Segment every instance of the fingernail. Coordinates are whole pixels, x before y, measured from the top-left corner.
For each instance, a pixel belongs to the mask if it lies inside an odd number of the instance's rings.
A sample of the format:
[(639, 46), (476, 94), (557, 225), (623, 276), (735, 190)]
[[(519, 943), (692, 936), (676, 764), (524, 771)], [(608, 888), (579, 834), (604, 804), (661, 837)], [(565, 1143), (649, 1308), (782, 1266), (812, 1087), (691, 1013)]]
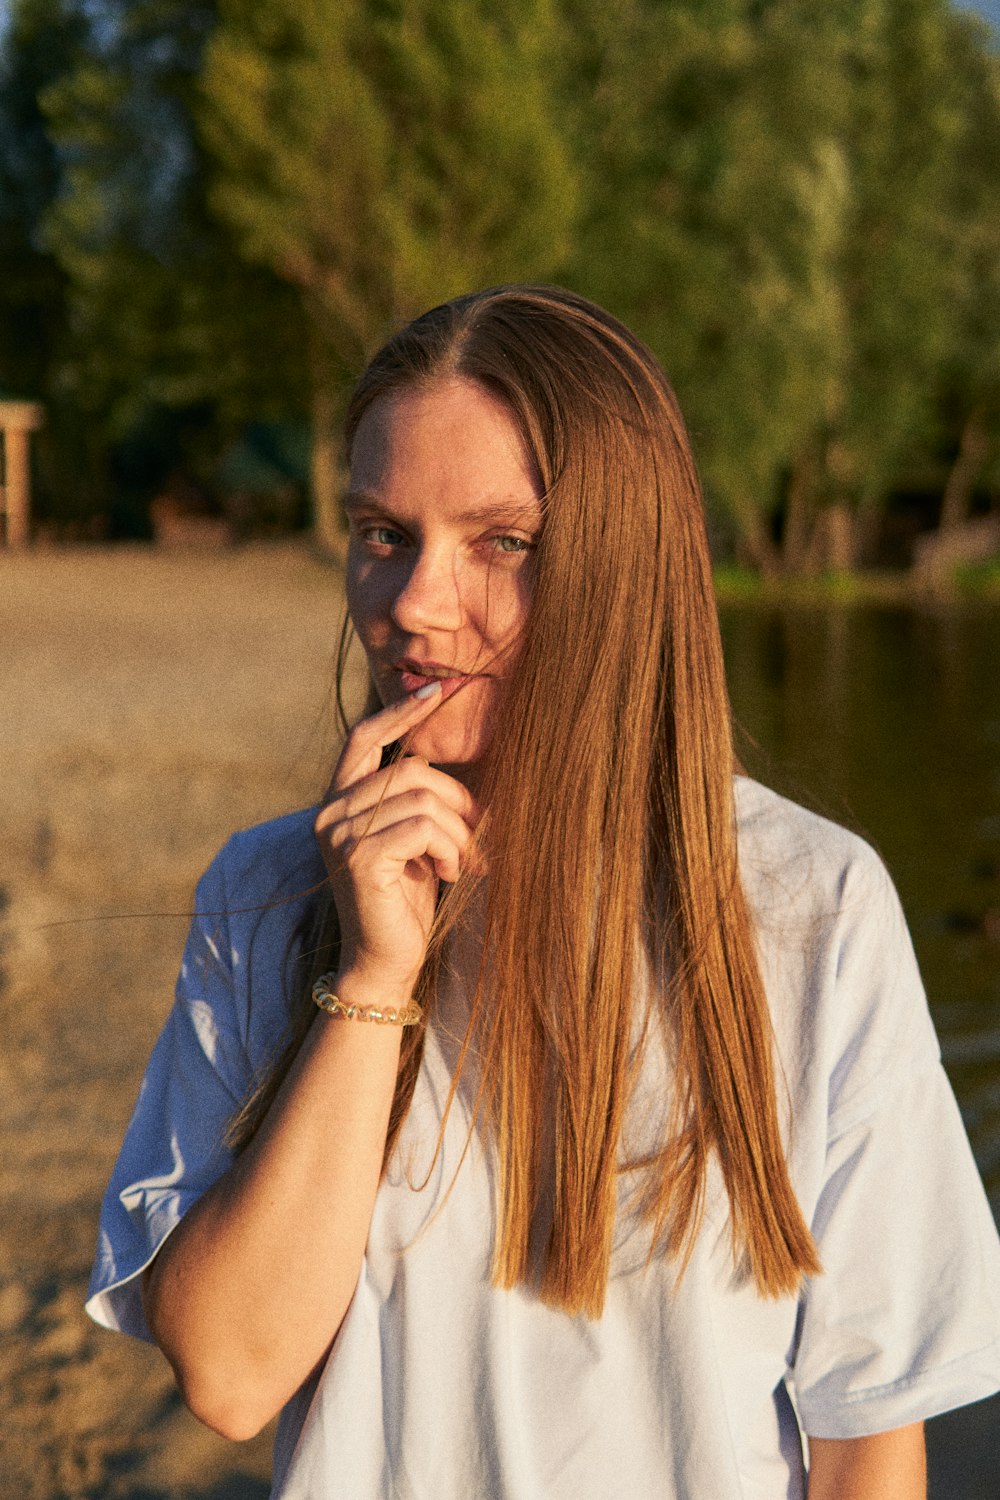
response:
[(434, 681), (426, 684), (417, 690), (413, 695), (415, 699), (427, 699), (442, 691), (442, 685), (440, 681)]

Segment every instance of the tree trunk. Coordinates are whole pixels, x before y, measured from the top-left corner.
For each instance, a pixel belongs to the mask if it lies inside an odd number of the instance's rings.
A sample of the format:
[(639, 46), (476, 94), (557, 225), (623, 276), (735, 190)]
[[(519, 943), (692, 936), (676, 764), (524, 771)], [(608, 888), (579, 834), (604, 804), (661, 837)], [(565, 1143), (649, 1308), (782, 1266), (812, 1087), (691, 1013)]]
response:
[(866, 490), (860, 497), (854, 516), (854, 566), (861, 567), (872, 566), (877, 562), (882, 532), (883, 514), (880, 495), (876, 491)]
[(814, 576), (822, 572), (845, 573), (853, 570), (856, 554), (855, 514), (845, 501), (837, 501), (824, 507), (818, 515), (812, 534), (806, 568), (809, 575)]
[(826, 566), (829, 571), (837, 573), (846, 573), (853, 569), (855, 558), (855, 541), (854, 514), (846, 503), (840, 502), (829, 506), (826, 513)]
[(312, 404), (311, 489), (312, 493), (314, 538), (322, 553), (332, 556), (342, 551), (343, 539), (343, 526), (341, 522), (339, 444), (336, 430), (337, 418), (337, 401), (329, 385), (320, 376), (314, 386)]
[(943, 495), (939, 521), (939, 531), (948, 532), (959, 527), (968, 519), (971, 499), (975, 483), (987, 460), (989, 449), (989, 436), (982, 407), (975, 407), (969, 415), (963, 427), (957, 457), (949, 474)]
[(806, 572), (810, 549), (810, 539), (814, 524), (815, 502), (815, 462), (811, 449), (804, 449), (798, 456), (794, 464), (788, 486), (782, 541), (782, 568), (787, 574), (800, 575)]
[(766, 527), (761, 512), (750, 497), (743, 493), (734, 493), (731, 497), (731, 511), (738, 528), (739, 540), (753, 566), (757, 568), (763, 576), (769, 578), (777, 576), (781, 570), (781, 562), (779, 552)]

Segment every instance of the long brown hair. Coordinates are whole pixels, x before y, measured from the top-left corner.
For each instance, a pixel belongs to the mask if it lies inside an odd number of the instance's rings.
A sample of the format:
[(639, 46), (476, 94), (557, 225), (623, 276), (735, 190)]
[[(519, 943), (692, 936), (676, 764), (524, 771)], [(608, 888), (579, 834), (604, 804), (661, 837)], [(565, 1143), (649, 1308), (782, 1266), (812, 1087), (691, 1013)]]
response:
[[(660, 1026), (671, 1058), (656, 1149), (643, 1159), (639, 1199), (654, 1250), (685, 1262), (702, 1218), (710, 1157), (716, 1155), (728, 1194), (733, 1248), (763, 1295), (788, 1294), (820, 1264), (789, 1179), (779, 1120), (769, 1013), (737, 865), (731, 723), (699, 483), (676, 398), (654, 357), (624, 326), (600, 308), (558, 288), (513, 286), (470, 295), (431, 311), (390, 339), (360, 378), (345, 422), (348, 451), (364, 411), (397, 389), (452, 376), (475, 380), (507, 405), (524, 437), (544, 485), (543, 520), (529, 621), (483, 770), (480, 801), (505, 813), (484, 821), (489, 878), (482, 962), (469, 1024), (480, 1066), (480, 1113), (496, 1149), (498, 1194), (493, 1280), (505, 1288), (531, 1279), (530, 1237), (543, 1194), (551, 1194), (551, 1229), (543, 1258), (539, 1293), (566, 1311), (600, 1315), (607, 1287), (626, 1114), (651, 1021)], [(260, 1122), (315, 1012), (305, 1000), (289, 1050), (236, 1123), (235, 1142), (243, 1144)], [(417, 990), (431, 1007), (442, 949), (467, 894), (462, 880), (442, 905)], [(411, 1031), (404, 1046), (386, 1146), (388, 1161), (409, 1106), (421, 1060), (421, 1038)], [(329, 901), (317, 930), (315, 970), (336, 952), (336, 916)], [(637, 952), (651, 975), (656, 1015), (638, 1015)]]

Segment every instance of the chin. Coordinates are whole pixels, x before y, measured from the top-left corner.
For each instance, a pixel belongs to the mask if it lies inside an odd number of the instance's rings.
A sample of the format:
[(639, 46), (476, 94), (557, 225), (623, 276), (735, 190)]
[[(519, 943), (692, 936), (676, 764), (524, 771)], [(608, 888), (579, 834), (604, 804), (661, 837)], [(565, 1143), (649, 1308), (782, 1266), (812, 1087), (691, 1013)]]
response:
[(444, 767), (452, 767), (457, 770), (474, 765), (483, 756), (490, 738), (476, 726), (460, 727), (451, 733), (443, 727), (430, 724), (425, 726), (420, 726), (410, 739), (408, 747), (411, 753), (422, 756), (433, 765)]
[(451, 768), (459, 776), (463, 768), (471, 768), (483, 757), (492, 737), (491, 711), (494, 707), (492, 685), (476, 681), (451, 694), (413, 733), (408, 742), (409, 752), (421, 756), (435, 766)]

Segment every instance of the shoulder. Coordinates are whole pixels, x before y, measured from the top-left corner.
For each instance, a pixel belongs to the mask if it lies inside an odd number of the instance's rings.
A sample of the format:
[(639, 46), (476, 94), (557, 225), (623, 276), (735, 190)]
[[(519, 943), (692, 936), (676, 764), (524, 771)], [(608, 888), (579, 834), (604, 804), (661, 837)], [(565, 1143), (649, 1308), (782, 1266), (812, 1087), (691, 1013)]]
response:
[(843, 950), (875, 942), (910, 948), (909, 937), (894, 884), (879, 854), (859, 835), (788, 800), (742, 775), (736, 779), (735, 798), (740, 875), (762, 950), (784, 949), (815, 954), (823, 950), (840, 968)]
[(256, 899), (267, 901), (286, 895), (306, 878), (322, 879), (322, 863), (313, 834), (316, 808), (306, 808), (250, 827), (233, 834), (221, 848), (206, 873), (206, 878), (222, 883), (228, 892), (238, 892), (250, 902)]
[(842, 943), (852, 934), (870, 932), (880, 919), (889, 923), (898, 938), (908, 942), (895, 889), (881, 857), (863, 837), (803, 807), (742, 775), (734, 783), (740, 875), (760, 943), (812, 947), (819, 943)]
[(247, 973), (250, 953), (264, 957), (286, 951), (288, 939), (312, 909), (317, 892), (325, 879), (325, 870), (313, 833), (315, 809), (307, 808), (235, 833), (227, 840), (200, 880), (196, 895), (196, 917), (216, 920), (226, 926), (232, 951), (245, 950), (243, 973)]
[(305, 809), (238, 832), (228, 839), (197, 884), (193, 918), (177, 988), (178, 1002), (210, 1006), (219, 1025), (224, 1012), (230, 1015), (229, 1026), (253, 1055), (266, 1052), (285, 1023), (288, 1001), (299, 985), (297, 961), (304, 937), (315, 912), (317, 894), (325, 880), (325, 870), (313, 835), (314, 809)]
[(795, 803), (742, 774), (735, 778), (735, 805), (741, 869), (744, 878), (784, 870), (808, 876), (816, 894), (842, 894), (848, 883), (883, 882), (889, 880), (884, 865), (874, 849), (859, 835), (826, 818)]
[(824, 1100), (831, 1109), (867, 1108), (882, 1071), (936, 1065), (939, 1053), (905, 917), (895, 887), (881, 858), (863, 838), (743, 777), (737, 779), (736, 798), (741, 877), (756, 935), (759, 960), (781, 1051), (809, 1073), (819, 1066)]

